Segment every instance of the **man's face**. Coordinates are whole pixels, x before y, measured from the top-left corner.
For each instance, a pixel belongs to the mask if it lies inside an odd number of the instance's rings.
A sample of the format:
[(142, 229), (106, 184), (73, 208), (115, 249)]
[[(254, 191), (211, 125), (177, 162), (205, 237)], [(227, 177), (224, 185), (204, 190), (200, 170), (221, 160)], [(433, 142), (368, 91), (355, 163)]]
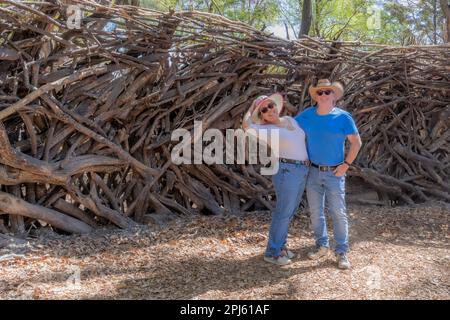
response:
[(333, 90), (329, 89), (321, 89), (317, 91), (317, 98), (318, 102), (322, 102), (327, 103), (325, 102), (330, 102), (334, 101), (335, 97), (335, 94)]

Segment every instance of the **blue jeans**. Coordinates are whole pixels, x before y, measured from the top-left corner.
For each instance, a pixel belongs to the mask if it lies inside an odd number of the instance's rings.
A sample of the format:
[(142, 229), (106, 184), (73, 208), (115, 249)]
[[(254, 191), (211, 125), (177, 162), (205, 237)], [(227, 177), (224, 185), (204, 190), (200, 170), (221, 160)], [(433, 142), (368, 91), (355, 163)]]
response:
[(272, 220), (269, 232), (269, 237), (265, 255), (275, 257), (280, 256), (281, 250), (285, 248), (288, 232), (289, 224), (297, 209), (302, 198), (306, 183), (309, 167), (301, 164), (293, 164), (280, 162), (278, 171), (272, 178), (276, 194), (276, 207), (272, 214)]
[(332, 171), (320, 171), (316, 168), (311, 166), (306, 187), (307, 197), (310, 209), (312, 228), (313, 229), (317, 248), (324, 246), (329, 248), (329, 240), (327, 231), (326, 220), (324, 211), (325, 203), (332, 218), (334, 238), (336, 244), (335, 253), (346, 253), (348, 250), (348, 221), (346, 212), (345, 195), (345, 175), (341, 177), (336, 177)]

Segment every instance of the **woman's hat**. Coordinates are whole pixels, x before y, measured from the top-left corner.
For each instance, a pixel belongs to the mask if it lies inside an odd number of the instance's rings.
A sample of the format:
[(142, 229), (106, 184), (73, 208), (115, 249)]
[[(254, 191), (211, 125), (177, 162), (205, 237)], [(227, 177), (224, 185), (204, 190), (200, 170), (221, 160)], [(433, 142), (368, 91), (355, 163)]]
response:
[(260, 96), (253, 101), (251, 108), (253, 108), (253, 111), (251, 117), (252, 122), (256, 124), (259, 124), (264, 123), (259, 115), (259, 112), (262, 107), (272, 102), (275, 104), (275, 107), (278, 114), (280, 114), (282, 110), (283, 106), (283, 96), (279, 93), (275, 93), (269, 96), (264, 95)]
[(309, 93), (314, 100), (317, 101), (317, 91), (322, 90), (331, 89), (335, 93), (336, 99), (337, 100), (338, 100), (343, 97), (344, 90), (343, 85), (339, 82), (335, 82), (331, 83), (330, 80), (326, 79), (319, 79), (318, 82), (316, 86), (310, 86), (309, 91)]

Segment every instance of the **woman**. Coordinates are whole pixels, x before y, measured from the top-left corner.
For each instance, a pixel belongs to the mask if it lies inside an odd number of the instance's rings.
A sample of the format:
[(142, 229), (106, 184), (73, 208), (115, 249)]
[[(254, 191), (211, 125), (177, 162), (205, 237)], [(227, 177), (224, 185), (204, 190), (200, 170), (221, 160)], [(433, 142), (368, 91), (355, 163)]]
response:
[(305, 141), (305, 134), (292, 117), (286, 116), (280, 117), (283, 105), (283, 99), (280, 93), (276, 93), (269, 96), (261, 96), (256, 99), (246, 114), (243, 121), (243, 128), (247, 130), (251, 128), (257, 131), (261, 129), (274, 130), (278, 130), (279, 136), (279, 170), (272, 178), (277, 198), (276, 207), (272, 215), (272, 219), (269, 233), (269, 237), (264, 259), (266, 261), (278, 265), (285, 265), (291, 262), (294, 255), (286, 246), (289, 224), (299, 205), (304, 191), (309, 168), (309, 164)]

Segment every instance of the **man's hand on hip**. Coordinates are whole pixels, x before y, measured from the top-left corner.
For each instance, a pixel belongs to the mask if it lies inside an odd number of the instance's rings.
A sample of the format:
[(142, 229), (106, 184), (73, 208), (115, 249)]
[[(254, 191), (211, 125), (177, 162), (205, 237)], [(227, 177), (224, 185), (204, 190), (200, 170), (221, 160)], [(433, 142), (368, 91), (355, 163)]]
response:
[(342, 163), (344, 164), (339, 165), (333, 172), (335, 176), (340, 177), (341, 177), (345, 174), (349, 167), (346, 163)]

